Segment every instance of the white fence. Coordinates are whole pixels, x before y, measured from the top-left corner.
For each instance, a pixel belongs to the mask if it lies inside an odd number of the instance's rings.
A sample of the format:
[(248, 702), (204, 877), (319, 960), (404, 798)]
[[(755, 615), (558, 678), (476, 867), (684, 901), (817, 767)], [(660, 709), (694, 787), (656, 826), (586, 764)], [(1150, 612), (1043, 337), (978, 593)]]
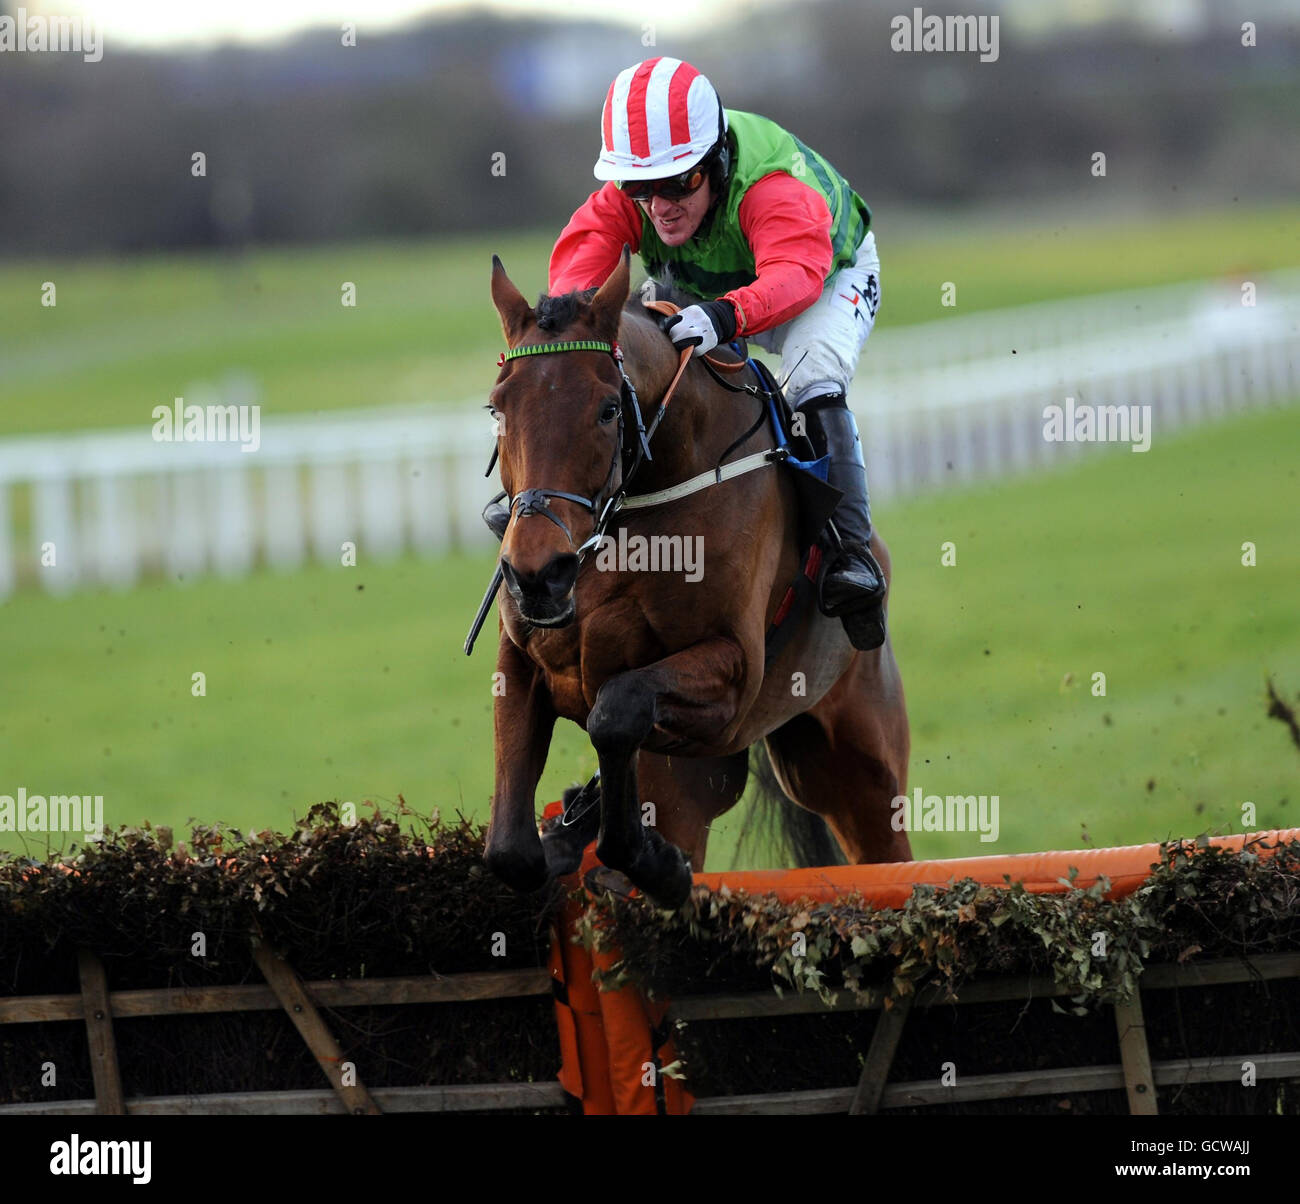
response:
[[(421, 405), (262, 420), (259, 450), (249, 455), (235, 442), (156, 442), (150, 421), (128, 430), (0, 440), (0, 596), (27, 582), (58, 592), (93, 582), (124, 586), (153, 571), (178, 580), (209, 572), (239, 576), (260, 563), (287, 568), (310, 557), (336, 563), (347, 540), (367, 559), (491, 544), (478, 512), (497, 485), (482, 476), (493, 444), (489, 422), (477, 398), (456, 407)], [(1232, 411), (1300, 396), (1300, 272), (1260, 274), (1255, 306), (1243, 306), (1240, 285), (1180, 285), (999, 310), (874, 333), (851, 395), (867, 447), (870, 486), (876, 501), (1052, 462), (1090, 445), (1045, 441), (1042, 410), (1049, 404), (1150, 405), (1155, 444), (1179, 426)]]
[(1300, 398), (1300, 270), (1259, 275), (1253, 306), (1243, 305), (1240, 283), (1202, 283), (1114, 293), (993, 311), (872, 334), (851, 397), (862, 427), (873, 497), (893, 497), (1021, 470), (1081, 453), (1093, 445), (1044, 439), (1044, 408), (1073, 397), (1078, 404), (1150, 406), (1154, 445), (1179, 427), (1257, 405)]

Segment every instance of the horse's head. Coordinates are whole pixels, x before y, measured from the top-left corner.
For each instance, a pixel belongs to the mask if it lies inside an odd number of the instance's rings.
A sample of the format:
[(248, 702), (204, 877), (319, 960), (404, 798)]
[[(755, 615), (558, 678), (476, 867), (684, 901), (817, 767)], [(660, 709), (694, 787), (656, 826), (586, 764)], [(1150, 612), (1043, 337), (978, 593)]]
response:
[[(510, 523), (503, 539), (500, 561), (504, 584), (526, 622), (538, 627), (561, 627), (573, 621), (580, 546), (593, 534), (601, 509), (622, 483), (625, 416), (622, 372), (612, 355), (606, 350), (558, 349), (542, 353), (517, 354), (505, 360), (488, 405), (497, 423), (501, 481), (512, 501)], [(615, 344), (629, 288), (629, 256), (626, 252), (597, 292), (540, 298), (536, 311), (530, 307), (494, 256), (491, 290), (510, 351), (553, 344), (595, 342)]]

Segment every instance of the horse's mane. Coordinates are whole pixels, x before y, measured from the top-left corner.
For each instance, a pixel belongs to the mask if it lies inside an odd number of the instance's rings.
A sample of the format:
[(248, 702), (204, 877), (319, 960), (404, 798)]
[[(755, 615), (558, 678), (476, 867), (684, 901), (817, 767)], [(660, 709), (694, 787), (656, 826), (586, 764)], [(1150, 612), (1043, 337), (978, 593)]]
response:
[(577, 317), (580, 309), (590, 303), (596, 292), (595, 287), (586, 290), (554, 295), (544, 293), (540, 295), (535, 310), (535, 320), (539, 329), (552, 333), (559, 333), (568, 327)]
[[(554, 295), (544, 293), (540, 294), (534, 311), (535, 319), (538, 328), (549, 333), (560, 333), (575, 321), (582, 310), (589, 306), (598, 289), (593, 288)], [(629, 296), (623, 311), (625, 315), (639, 316), (645, 320), (653, 321), (637, 292), (633, 291)]]
[[(629, 371), (651, 372), (661, 388), (666, 386), (668, 377), (663, 373), (671, 371), (671, 363), (676, 357), (665, 355), (661, 364), (658, 355), (652, 355), (648, 360), (637, 352), (642, 346), (648, 351), (663, 337), (652, 334), (657, 324), (657, 316), (645, 308), (638, 290), (634, 290), (629, 296), (622, 312), (622, 317), (641, 324), (647, 337), (627, 344)], [(538, 329), (551, 334), (562, 333), (577, 320), (589, 306), (598, 289), (594, 288), (555, 295), (540, 293), (534, 312), (534, 318)], [(667, 340), (663, 338), (663, 348), (671, 347)]]

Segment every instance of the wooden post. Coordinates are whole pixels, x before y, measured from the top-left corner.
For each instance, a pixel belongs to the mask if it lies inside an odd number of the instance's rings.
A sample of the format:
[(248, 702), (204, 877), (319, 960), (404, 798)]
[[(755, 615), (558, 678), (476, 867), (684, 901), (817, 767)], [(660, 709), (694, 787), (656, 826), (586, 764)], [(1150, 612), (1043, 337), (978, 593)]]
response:
[(276, 955), (259, 940), (253, 939), (253, 955), (258, 965), (281, 1004), (312, 1052), (330, 1084), (343, 1102), (349, 1113), (379, 1115), (379, 1109), (360, 1080), (353, 1085), (343, 1085), (341, 1072), (342, 1050), (320, 1015), (298, 976), (287, 963)]
[(120, 1078), (105, 971), (102, 961), (91, 950), (79, 950), (78, 961), (83, 1005), (98, 1114), (122, 1116), (126, 1113)]
[(853, 1100), (849, 1109), (849, 1115), (870, 1115), (878, 1112), (889, 1070), (892, 1064), (903, 1029), (915, 999), (914, 992), (893, 1001), (893, 1007), (882, 1010), (876, 1025)]
[(1135, 990), (1130, 1003), (1115, 1005), (1115, 1016), (1120, 1045), (1120, 1050), (1130, 1115), (1158, 1115), (1154, 1078), (1146, 1038), (1140, 991)]

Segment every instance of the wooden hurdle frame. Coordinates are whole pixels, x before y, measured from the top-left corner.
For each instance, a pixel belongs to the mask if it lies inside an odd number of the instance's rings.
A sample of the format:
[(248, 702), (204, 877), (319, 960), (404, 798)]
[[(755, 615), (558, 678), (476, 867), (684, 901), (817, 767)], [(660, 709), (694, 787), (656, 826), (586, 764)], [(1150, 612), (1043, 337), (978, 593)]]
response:
[[(0, 1024), (85, 1020), (95, 1092), (93, 1099), (0, 1105), (0, 1115), (339, 1114), (371, 1114), (395, 1112), (468, 1112), (512, 1108), (566, 1107), (567, 1096), (558, 1082), (381, 1088), (369, 1091), (357, 1076), (344, 1075), (341, 1049), (320, 1010), (334, 1007), (466, 1002), (552, 995), (551, 977), (545, 968), (357, 980), (337, 979), (304, 982), (284, 960), (254, 938), (253, 956), (267, 983), (223, 986), (110, 991), (101, 958), (89, 950), (79, 951), (80, 994), (0, 997)], [(113, 1030), (114, 1019), (176, 1015), (217, 1014), (284, 1009), (315, 1058), (329, 1084), (326, 1089), (124, 1098)]]
[[(974, 979), (953, 999), (941, 984), (922, 984), (915, 994), (887, 1001), (884, 993), (839, 993), (832, 1005), (813, 992), (688, 995), (653, 1003), (634, 986), (598, 993), (592, 972), (613, 968), (617, 953), (587, 950), (568, 939), (584, 905), (571, 897), (554, 925), (548, 967), (457, 974), (306, 982), (256, 934), (250, 936), (253, 959), (266, 982), (259, 984), (112, 991), (101, 958), (92, 950), (78, 951), (79, 994), (0, 997), (0, 1025), (81, 1020), (85, 1023), (95, 1098), (1, 1105), (0, 1115), (361, 1114), (567, 1108), (591, 1113), (794, 1114), (841, 1112), (866, 1116), (897, 1108), (1125, 1089), (1131, 1115), (1156, 1115), (1159, 1088), (1238, 1079), (1243, 1061), (1254, 1062), (1256, 1079), (1300, 1078), (1300, 1051), (1152, 1062), (1147, 1042), (1142, 998), (1154, 991), (1300, 978), (1300, 951), (1148, 967), (1129, 1001), (1113, 1005), (1118, 1064), (973, 1076), (951, 1087), (936, 1080), (889, 1084), (888, 1077), (908, 1020), (916, 1009), (1063, 997), (1073, 993), (1050, 978), (1020, 975)], [(562, 1059), (557, 1081), (440, 1085), (368, 1089), (347, 1064), (321, 1009), (553, 997)], [(124, 1095), (113, 1028), (114, 1019), (284, 1010), (316, 1060), (327, 1082), (326, 1088), (129, 1098)], [(732, 1019), (879, 1012), (856, 1085), (810, 1090), (698, 1098), (658, 1070), (674, 1058), (672, 1038), (675, 1022), (710, 1023)], [(698, 875), (697, 882), (815, 901), (837, 898), (854, 881), (876, 880), (877, 905), (897, 905), (916, 882), (1000, 875), (1003, 862), (1018, 861), (1030, 890), (1060, 890), (1060, 859), (1083, 862), (1095, 877), (1109, 864), (1121, 879), (1112, 894), (1127, 893), (1145, 879), (1156, 845), (1124, 849), (803, 871)], [(1215, 839), (1233, 848), (1254, 839), (1300, 840), (1294, 830)], [(645, 1066), (656, 1068), (649, 1083), (642, 1081)]]
[(1071, 993), (1049, 977), (1002, 977), (974, 981), (961, 989), (959, 1000), (950, 1000), (940, 985), (925, 986), (886, 1010), (879, 994), (864, 1001), (843, 997), (830, 1007), (815, 995), (751, 994), (677, 997), (668, 1008), (670, 1018), (686, 1022), (851, 1012), (881, 1012), (856, 1087), (697, 1098), (691, 1114), (829, 1113), (870, 1114), (893, 1108), (1126, 1089), (1130, 1115), (1156, 1115), (1158, 1087), (1238, 1080), (1243, 1060), (1255, 1063), (1257, 1079), (1300, 1077), (1300, 1051), (1276, 1054), (1150, 1061), (1142, 1009), (1142, 995), (1151, 991), (1300, 978), (1300, 953), (1264, 954), (1247, 963), (1231, 958), (1190, 965), (1153, 965), (1145, 971), (1130, 1002), (1113, 1006), (1120, 1062), (1116, 1065), (1049, 1069), (969, 1077), (950, 1088), (936, 1080), (888, 1084), (887, 1078), (908, 1017), (914, 1009), (1060, 997)]
[[(285, 962), (261, 948), (256, 955), (268, 984), (109, 991), (101, 959), (86, 950), (80, 953), (81, 994), (0, 998), (0, 1024), (81, 1020), (85, 1022), (95, 1088), (94, 1099), (0, 1106), (0, 1115), (318, 1114), (476, 1111), (564, 1106), (568, 1097), (559, 1082), (407, 1087), (368, 1090), (361, 1081), (343, 1083), (340, 1050), (319, 1009), (331, 1007), (463, 1002), (552, 995), (552, 979), (545, 969), (357, 980), (302, 981)], [(934, 1081), (887, 1084), (888, 1073), (912, 1009), (1060, 997), (1069, 991), (1045, 977), (1005, 977), (972, 982), (952, 1002), (939, 986), (930, 986), (884, 1010), (881, 994), (862, 1000), (846, 997), (829, 1006), (814, 994), (682, 995), (669, 1004), (667, 1019), (694, 1022), (855, 1012), (880, 1012), (857, 1086), (695, 1099), (691, 1114), (872, 1114), (893, 1108), (1126, 1088), (1131, 1115), (1156, 1115), (1158, 1088), (1236, 1079), (1243, 1060), (1254, 1062), (1258, 1079), (1300, 1077), (1300, 1052), (1151, 1062), (1140, 1005), (1143, 992), (1300, 978), (1300, 953), (1262, 955), (1248, 963), (1229, 959), (1182, 966), (1150, 966), (1131, 1002), (1114, 1006), (1120, 1063), (1112, 1066), (1040, 1070), (971, 1077), (951, 1088)], [(115, 1019), (279, 1009), (289, 1015), (329, 1081), (329, 1089), (124, 1098), (112, 1026)]]

